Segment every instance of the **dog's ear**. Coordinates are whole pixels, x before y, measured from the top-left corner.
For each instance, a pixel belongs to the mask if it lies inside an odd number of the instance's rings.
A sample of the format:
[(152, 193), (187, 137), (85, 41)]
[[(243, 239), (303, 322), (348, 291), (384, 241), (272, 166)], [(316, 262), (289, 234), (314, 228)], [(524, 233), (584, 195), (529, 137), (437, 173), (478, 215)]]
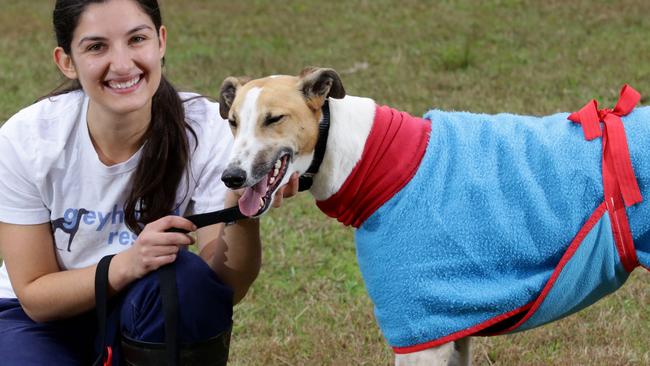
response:
[[(300, 82), (299, 87), (304, 96), (308, 101), (311, 107), (320, 108), (327, 97), (340, 99), (345, 97), (345, 90), (338, 74), (334, 69), (328, 68), (317, 68), (309, 67), (302, 70), (300, 77)], [(309, 102), (315, 102), (313, 105)]]
[(220, 107), (220, 114), (223, 119), (228, 119), (228, 114), (236, 95), (237, 90), (243, 85), (251, 79), (244, 77), (235, 77), (231, 76), (224, 79), (224, 80), (221, 86), (220, 91), (219, 103)]

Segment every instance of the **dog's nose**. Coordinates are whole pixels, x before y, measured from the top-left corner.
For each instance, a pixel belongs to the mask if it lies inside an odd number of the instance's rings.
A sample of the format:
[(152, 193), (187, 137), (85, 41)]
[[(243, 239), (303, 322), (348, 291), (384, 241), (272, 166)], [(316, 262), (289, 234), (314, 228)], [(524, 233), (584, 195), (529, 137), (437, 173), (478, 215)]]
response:
[(246, 180), (246, 172), (239, 168), (234, 168), (228, 167), (223, 173), (221, 178), (227, 187), (233, 189), (241, 188)]

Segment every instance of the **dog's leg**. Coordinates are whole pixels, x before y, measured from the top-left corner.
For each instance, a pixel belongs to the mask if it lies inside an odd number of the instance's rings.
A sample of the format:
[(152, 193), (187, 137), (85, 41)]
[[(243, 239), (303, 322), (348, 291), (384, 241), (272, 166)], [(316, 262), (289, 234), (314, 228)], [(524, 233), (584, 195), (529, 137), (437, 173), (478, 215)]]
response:
[(447, 343), (437, 347), (409, 354), (400, 354), (396, 355), (395, 362), (396, 366), (471, 366), (470, 338), (465, 338), (454, 342)]
[(472, 358), (471, 357), (472, 353), (471, 352), (471, 339), (468, 337), (455, 341), (456, 355), (458, 356), (456, 365), (461, 366), (470, 366)]

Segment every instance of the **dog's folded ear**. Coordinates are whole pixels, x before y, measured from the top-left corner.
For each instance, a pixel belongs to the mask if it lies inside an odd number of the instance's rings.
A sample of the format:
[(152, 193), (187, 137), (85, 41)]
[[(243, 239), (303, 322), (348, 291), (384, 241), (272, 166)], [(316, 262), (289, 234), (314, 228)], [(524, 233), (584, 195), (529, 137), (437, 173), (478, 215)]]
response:
[(235, 77), (231, 76), (226, 78), (225, 78), (221, 86), (220, 91), (219, 103), (220, 107), (220, 114), (223, 119), (228, 119), (228, 114), (233, 102), (235, 98), (237, 89), (243, 85), (251, 79), (244, 77)]
[(309, 67), (304, 69), (303, 69), (300, 75), (300, 83), (299, 87), (306, 99), (318, 101), (318, 109), (324, 102), (325, 98), (330, 97), (339, 99), (344, 98), (346, 94), (340, 78), (338, 74), (334, 69), (328, 68), (319, 68)]

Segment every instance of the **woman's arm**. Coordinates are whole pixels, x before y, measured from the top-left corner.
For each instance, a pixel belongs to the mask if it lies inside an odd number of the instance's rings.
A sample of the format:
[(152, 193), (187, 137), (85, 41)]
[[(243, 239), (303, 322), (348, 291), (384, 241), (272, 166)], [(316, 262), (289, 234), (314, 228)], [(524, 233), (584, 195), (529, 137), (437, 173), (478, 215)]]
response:
[[(238, 303), (245, 295), (257, 276), (261, 266), (261, 241), (259, 233), (259, 219), (246, 219), (227, 226), (221, 224), (213, 225), (202, 228), (197, 231), (197, 240), (201, 256), (217, 274), (221, 280), (234, 290), (234, 304)], [(298, 175), (294, 174), (288, 183), (277, 191), (274, 198), (274, 207), (279, 207), (284, 197), (294, 196), (298, 191)], [(237, 205), (240, 195), (234, 191), (227, 191), (224, 207), (232, 207)]]
[(25, 312), (35, 321), (48, 321), (76, 315), (90, 309), (94, 306), (94, 267), (68, 271), (60, 271), (55, 255), (50, 223), (34, 225), (17, 225), (0, 223), (0, 252), (6, 265), (13, 288)]
[[(261, 266), (261, 242), (259, 232), (259, 219), (246, 219), (227, 226), (220, 224), (208, 226), (197, 230), (197, 238), (201, 256), (215, 272), (221, 280), (233, 289), (234, 293), (233, 303), (236, 304), (242, 299), (257, 276)], [(238, 196), (232, 192), (228, 192), (224, 207), (231, 207), (236, 205)]]
[[(26, 314), (36, 322), (41, 322), (62, 319), (77, 315), (95, 307), (95, 294), (94, 281), (96, 265), (83, 268), (61, 271), (57, 263), (50, 223), (34, 225), (19, 225), (0, 223), (0, 252), (6, 265), (13, 288)], [(181, 217), (167, 216), (146, 226), (131, 248), (116, 255), (111, 263), (109, 271), (109, 283), (111, 294), (116, 293), (135, 280), (167, 263), (174, 261), (180, 246), (193, 243), (193, 239), (186, 234), (164, 232), (169, 228), (176, 227), (191, 231), (195, 229), (191, 222)]]

